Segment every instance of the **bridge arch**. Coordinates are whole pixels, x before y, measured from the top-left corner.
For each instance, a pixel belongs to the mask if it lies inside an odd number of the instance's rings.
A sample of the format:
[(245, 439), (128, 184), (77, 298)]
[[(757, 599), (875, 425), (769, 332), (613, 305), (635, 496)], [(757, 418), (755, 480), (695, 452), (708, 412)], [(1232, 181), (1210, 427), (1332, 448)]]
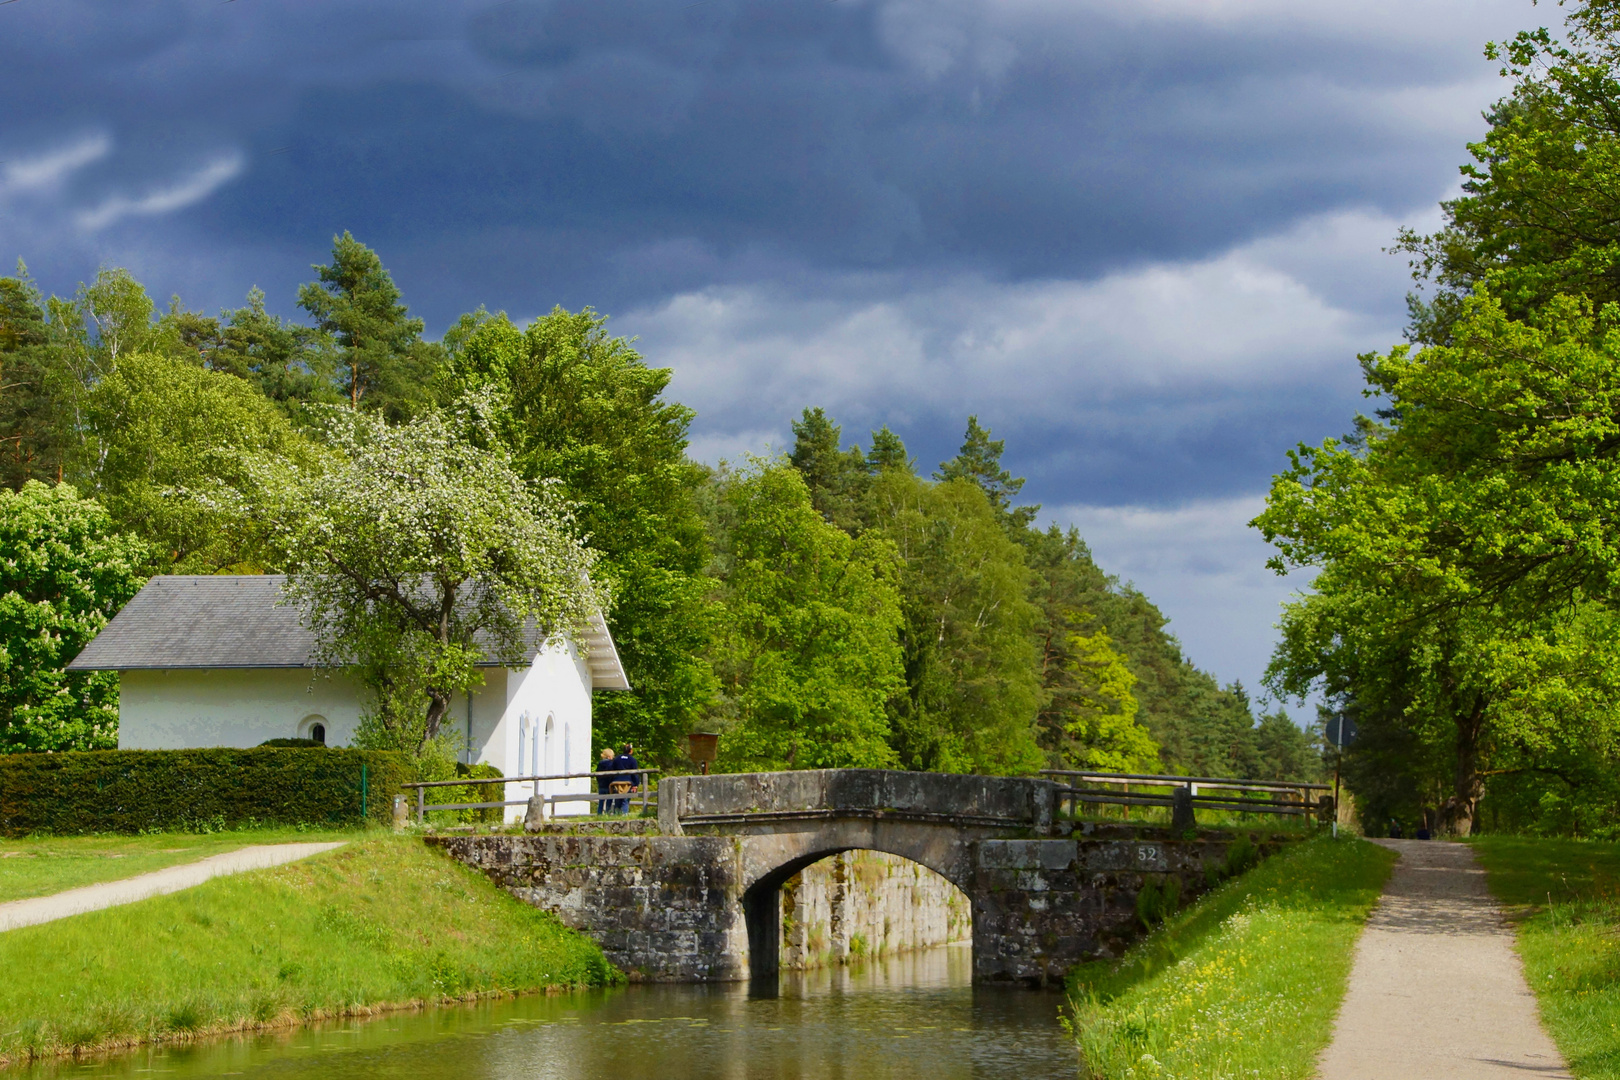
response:
[(744, 886), (739, 897), (748, 942), (748, 971), (754, 994), (774, 995), (780, 975), (782, 947), (782, 891), (792, 878), (820, 862), (851, 851), (871, 851), (898, 857), (927, 869), (954, 887), (967, 902), (972, 917), (976, 918), (979, 910), (959, 852), (949, 852), (951, 857), (942, 859), (942, 846), (936, 842), (919, 844), (914, 837), (887, 835), (891, 830), (872, 830), (875, 836), (852, 836), (847, 824), (810, 833), (748, 837), (743, 846)]

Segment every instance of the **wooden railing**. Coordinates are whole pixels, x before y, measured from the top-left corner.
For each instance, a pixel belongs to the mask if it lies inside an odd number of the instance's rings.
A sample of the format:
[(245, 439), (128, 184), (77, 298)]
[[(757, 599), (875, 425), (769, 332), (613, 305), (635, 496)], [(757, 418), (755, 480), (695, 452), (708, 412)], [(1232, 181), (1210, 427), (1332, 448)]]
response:
[[(650, 777), (661, 771), (652, 767), (628, 770), (609, 770), (587, 773), (459, 779), (402, 784), (402, 788), (416, 790), (416, 818), (418, 823), (424, 822), (426, 812), (457, 810), (503, 808), (516, 805), (528, 805), (530, 799), (467, 803), (430, 804), (426, 802), (426, 788), (457, 787), (473, 785), (499, 785), (588, 778), (593, 780), (605, 777), (627, 777), (638, 786), (640, 807), (644, 811), (649, 807)], [(543, 796), (544, 805), (551, 806), (563, 802), (615, 802), (636, 797), (636, 793), (613, 794), (593, 792), (565, 793)]]
[(1177, 788), (1187, 788), (1194, 808), (1300, 816), (1331, 811), (1330, 785), (1282, 781), (1256, 781), (1232, 778), (1183, 776), (1163, 774), (1135, 774), (1072, 770), (1041, 770), (1041, 774), (1065, 782), (1058, 790), (1059, 804), (1066, 802), (1072, 816), (1080, 804), (1174, 807)]

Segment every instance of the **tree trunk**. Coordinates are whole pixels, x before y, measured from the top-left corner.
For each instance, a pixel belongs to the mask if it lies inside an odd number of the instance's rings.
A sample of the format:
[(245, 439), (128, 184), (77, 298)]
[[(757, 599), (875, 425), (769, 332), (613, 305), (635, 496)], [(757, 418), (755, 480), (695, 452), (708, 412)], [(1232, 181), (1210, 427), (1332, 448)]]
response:
[(448, 714), (450, 703), (450, 693), (430, 689), (428, 706), (422, 744), (424, 748), (437, 737), (444, 717)]
[(1472, 833), (1484, 784), (1479, 762), (1480, 740), (1483, 730), (1486, 701), (1481, 695), (1466, 715), (1459, 715), (1457, 725), (1454, 791), (1442, 810), (1442, 816), (1448, 831), (1455, 836), (1468, 836)]

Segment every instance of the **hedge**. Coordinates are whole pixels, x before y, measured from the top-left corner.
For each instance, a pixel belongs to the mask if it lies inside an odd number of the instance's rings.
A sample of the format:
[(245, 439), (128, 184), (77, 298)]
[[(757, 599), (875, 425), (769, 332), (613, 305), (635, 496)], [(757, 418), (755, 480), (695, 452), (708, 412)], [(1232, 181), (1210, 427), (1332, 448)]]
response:
[(126, 833), (156, 830), (204, 830), (253, 824), (353, 825), (365, 819), (381, 823), (391, 821), (392, 799), (416, 775), (408, 756), (367, 750), (258, 747), (144, 751), (136, 750), (0, 754), (0, 835)]

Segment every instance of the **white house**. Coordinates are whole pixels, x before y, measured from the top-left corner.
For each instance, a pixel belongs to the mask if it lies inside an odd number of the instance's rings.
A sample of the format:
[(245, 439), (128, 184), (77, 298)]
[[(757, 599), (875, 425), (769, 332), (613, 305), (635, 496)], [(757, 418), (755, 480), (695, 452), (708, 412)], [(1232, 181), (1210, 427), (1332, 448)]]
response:
[[(283, 578), (278, 575), (247, 576), (162, 576), (152, 578), (67, 668), (79, 671), (117, 671), (120, 677), (119, 742), (120, 749), (176, 749), (222, 746), (250, 748), (277, 737), (306, 737), (335, 747), (350, 743), (363, 705), (362, 689), (350, 675), (312, 666), (315, 641), (293, 604), (281, 604)], [(526, 667), (484, 666), (484, 685), (452, 702), (451, 715), (464, 741), (467, 763), (491, 763), (509, 777), (589, 772), (593, 766), (591, 696), (596, 689), (628, 689), (628, 681), (605, 623), (597, 616), (581, 650), (568, 638), (530, 648)], [(590, 780), (508, 783), (506, 800), (590, 790)], [(558, 803), (558, 813), (589, 813), (590, 802)], [(521, 816), (521, 808), (511, 807), (508, 817)]]

